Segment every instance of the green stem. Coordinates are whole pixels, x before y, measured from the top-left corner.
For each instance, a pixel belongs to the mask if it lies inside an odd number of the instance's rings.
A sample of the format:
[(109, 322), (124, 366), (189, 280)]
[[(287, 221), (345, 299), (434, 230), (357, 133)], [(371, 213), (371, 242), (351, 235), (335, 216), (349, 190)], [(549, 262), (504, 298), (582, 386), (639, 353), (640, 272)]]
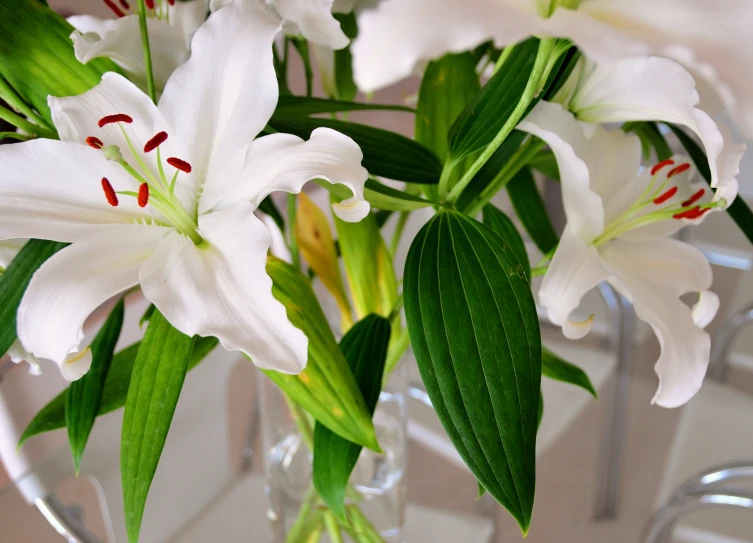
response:
[(548, 270), (549, 266), (548, 263), (547, 265), (541, 266), (536, 267), (531, 270), (531, 275), (532, 277), (536, 277), (545, 275)]
[(451, 179), (452, 173), (458, 162), (446, 162), (444, 165), (438, 185), (438, 192), (440, 200), (444, 200), (450, 188), (449, 185)]
[(504, 48), (501, 53), (495, 65), (494, 73), (498, 72), (502, 66), (511, 55), (516, 47), (515, 43)]
[(556, 40), (551, 38), (545, 38), (540, 41), (538, 53), (527, 85), (516, 107), (497, 135), (463, 176), (459, 182), (453, 187), (447, 198), (450, 203), (454, 202), (483, 166), (493, 155), (520, 121), (533, 100), (541, 91), (552, 65), (550, 58), (555, 47)]
[(9, 139), (15, 139), (21, 141), (27, 141), (34, 138), (30, 136), (16, 132), (0, 132), (0, 140), (8, 138)]
[(468, 209), (463, 212), (470, 216), (474, 216), (495, 196), (497, 192), (513, 179), (516, 174), (531, 161), (531, 160), (545, 145), (544, 141), (534, 137), (530, 137), (515, 153), (495, 177), (489, 185), (483, 190), (481, 194)]
[(306, 541), (309, 534), (308, 528), (311, 526), (310, 519), (312, 511), (317, 500), (317, 494), (312, 484), (307, 491), (296, 519), (287, 534), (286, 539), (286, 543), (298, 543), (302, 541)]
[(7, 122), (16, 127), (33, 136), (38, 136), (50, 139), (58, 139), (58, 136), (55, 132), (32, 123), (15, 113), (1, 106), (0, 107), (0, 119)]
[(313, 78), (314, 76), (310, 58), (310, 53), (308, 43), (308, 41), (304, 39), (294, 39), (294, 45), (302, 60), (304, 67), (306, 82), (306, 96), (311, 97), (313, 93)]
[(141, 34), (147, 85), (147, 92), (153, 102), (156, 103), (156, 94), (150, 49), (147, 22), (147, 11), (145, 5), (145, 0), (138, 0), (139, 12), (139, 21)]
[(3, 100), (15, 110), (26, 116), (29, 119), (35, 124), (41, 127), (52, 131), (53, 127), (51, 126), (38, 115), (17, 93), (7, 82), (1, 75), (0, 78), (0, 97)]
[(358, 537), (358, 541), (362, 541), (365, 543), (384, 543), (384, 541), (377, 529), (373, 525), (365, 516), (359, 508), (350, 504), (349, 506), (346, 506), (346, 511), (351, 514), (349, 515), (352, 527)]
[(328, 510), (324, 512), (323, 518), (326, 529), (332, 543), (345, 543), (340, 532), (337, 519), (335, 515), (332, 511)]
[(390, 255), (394, 258), (397, 250), (410, 212), (402, 212), (399, 216), (391, 242), (390, 247)]
[(300, 270), (300, 256), (296, 232), (297, 222), (297, 195), (293, 194), (287, 194), (288, 212), (289, 243), (292, 259), (292, 264), (296, 269)]

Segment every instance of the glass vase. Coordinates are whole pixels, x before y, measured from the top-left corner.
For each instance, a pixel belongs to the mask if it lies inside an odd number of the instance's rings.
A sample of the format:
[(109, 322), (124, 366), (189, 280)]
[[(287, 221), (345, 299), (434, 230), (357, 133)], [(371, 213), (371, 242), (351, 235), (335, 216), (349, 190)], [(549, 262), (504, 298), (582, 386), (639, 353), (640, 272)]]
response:
[(265, 377), (259, 380), (266, 484), (268, 503), (267, 516), (270, 523), (273, 543), (404, 543), (404, 525), (406, 502), (406, 480), (404, 476), (407, 459), (406, 373), (404, 364), (400, 364), (392, 373), (388, 382), (383, 388), (373, 419), (378, 441), (384, 453), (379, 454), (364, 448), (353, 471), (346, 493), (346, 513), (349, 523), (340, 522), (316, 493), (312, 480), (313, 453), (300, 430), (313, 428), (314, 421), (307, 413), (286, 397), (274, 383)]

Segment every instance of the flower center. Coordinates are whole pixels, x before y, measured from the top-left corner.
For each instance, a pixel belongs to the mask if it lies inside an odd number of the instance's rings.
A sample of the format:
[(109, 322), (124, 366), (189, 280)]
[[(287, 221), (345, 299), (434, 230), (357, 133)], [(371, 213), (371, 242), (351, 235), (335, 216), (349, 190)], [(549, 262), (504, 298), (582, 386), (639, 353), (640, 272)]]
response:
[[(147, 17), (163, 20), (169, 22), (169, 14), (168, 5), (173, 6), (176, 0), (145, 0), (145, 5), (147, 12)], [(132, 8), (127, 0), (103, 0), (106, 6), (118, 17), (123, 17), (130, 15), (138, 14), (138, 8)], [(135, 2), (138, 0), (130, 0)]]
[(159, 176), (155, 175), (147, 166), (129, 137), (123, 125), (132, 123), (134, 119), (124, 114), (114, 114), (103, 117), (98, 123), (100, 128), (110, 124), (118, 124), (137, 163), (133, 165), (127, 162), (116, 145), (106, 146), (102, 140), (94, 136), (87, 137), (85, 141), (90, 147), (103, 151), (107, 159), (116, 162), (139, 183), (138, 191), (116, 190), (107, 178), (102, 178), (101, 183), (105, 198), (110, 205), (116, 208), (119, 204), (118, 195), (132, 197), (136, 199), (138, 205), (143, 208), (150, 205), (163, 215), (172, 226), (198, 244), (203, 241), (199, 234), (196, 217), (189, 214), (175, 194), (176, 183), (180, 173), (191, 173), (193, 167), (186, 161), (176, 157), (167, 158), (166, 163), (175, 170), (172, 179), (168, 181), (162, 161), (160, 147), (168, 138), (168, 134), (163, 131), (156, 134), (144, 144), (143, 154), (148, 154), (156, 150), (156, 154)]
[(701, 217), (713, 208), (726, 206), (726, 202), (722, 199), (703, 203), (699, 203), (706, 193), (707, 189), (701, 188), (689, 197), (684, 199), (679, 196), (680, 189), (679, 185), (680, 175), (690, 170), (690, 163), (684, 163), (677, 165), (672, 159), (659, 162), (649, 171), (652, 177), (650, 182), (643, 193), (631, 207), (615, 218), (605, 228), (603, 234), (593, 241), (593, 245), (598, 247), (619, 236), (633, 229), (660, 221), (685, 219), (692, 220)]

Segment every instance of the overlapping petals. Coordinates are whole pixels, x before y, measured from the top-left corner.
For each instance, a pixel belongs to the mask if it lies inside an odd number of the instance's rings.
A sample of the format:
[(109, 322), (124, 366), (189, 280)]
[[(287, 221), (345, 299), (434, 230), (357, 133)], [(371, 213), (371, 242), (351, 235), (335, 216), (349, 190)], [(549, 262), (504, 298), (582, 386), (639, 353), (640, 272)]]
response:
[(309, 141), (281, 134), (253, 140), (270, 118), (277, 101), (277, 86), (270, 49), (281, 24), (256, 2), (236, 2), (216, 12), (195, 34), (192, 57), (169, 78), (158, 107), (121, 75), (107, 74), (100, 85), (82, 96), (49, 100), (54, 120), (63, 141), (38, 140), (0, 147), (4, 167), (0, 174), (0, 239), (31, 237), (73, 242), (48, 260), (33, 277), (18, 311), (18, 337), (30, 360), (46, 357), (58, 363), (67, 379), (79, 378), (88, 368), (86, 350), (81, 348), (83, 323), (93, 310), (110, 298), (140, 283), (145, 295), (177, 329), (188, 335), (216, 336), (226, 349), (245, 351), (260, 367), (291, 373), (302, 371), (307, 361), (307, 337), (287, 320), (285, 308), (273, 298), (265, 266), (271, 239), (268, 229), (253, 214), (262, 198), (276, 190), (297, 192), (313, 177), (350, 187), (357, 212), (345, 217), (356, 221), (369, 211), (362, 197), (367, 173), (361, 166), (362, 153), (353, 140), (331, 130), (316, 131)]

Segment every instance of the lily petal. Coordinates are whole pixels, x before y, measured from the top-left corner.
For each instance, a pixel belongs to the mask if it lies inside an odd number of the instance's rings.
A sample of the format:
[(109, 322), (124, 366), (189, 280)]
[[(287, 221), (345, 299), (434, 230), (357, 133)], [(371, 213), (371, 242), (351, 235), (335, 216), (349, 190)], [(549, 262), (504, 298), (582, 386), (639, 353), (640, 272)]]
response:
[(309, 140), (305, 141), (296, 136), (287, 134), (272, 134), (255, 140), (249, 147), (241, 171), (233, 171), (239, 164), (231, 164), (216, 177), (207, 181), (200, 203), (200, 212), (232, 206), (238, 201), (249, 201), (256, 208), (266, 196), (275, 191), (299, 193), (306, 182), (316, 178), (335, 184), (342, 184), (350, 189), (355, 200), (343, 202), (332, 207), (345, 221), (358, 222), (369, 212), (370, 207), (364, 198), (364, 185), (369, 173), (360, 165), (364, 155), (358, 145), (350, 138), (332, 129), (318, 128), (312, 132)]
[(590, 242), (601, 234), (604, 228), (604, 207), (601, 197), (591, 188), (589, 168), (585, 160), (590, 154), (589, 144), (578, 121), (558, 103), (539, 102), (530, 113), (518, 126), (519, 130), (535, 135), (546, 142), (555, 154), (559, 168), (562, 186), (564, 208), (567, 216), (569, 226), (583, 241)]
[(588, 64), (581, 74), (580, 85), (568, 107), (582, 121), (605, 124), (632, 121), (654, 120), (678, 124), (688, 127), (700, 137), (708, 156), (712, 179), (712, 186), (724, 186), (731, 180), (736, 164), (725, 164), (721, 169), (719, 163), (725, 148), (725, 140), (716, 124), (707, 114), (696, 107), (700, 100), (692, 75), (676, 62), (665, 58), (651, 57), (626, 59), (602, 65)]
[(132, 223), (137, 220), (150, 220), (152, 215), (138, 207), (134, 198), (123, 198), (117, 208), (109, 205), (101, 187), (101, 178), (106, 177), (120, 186), (131, 181), (119, 166), (105, 159), (103, 153), (83, 145), (73, 143), (42, 139), (0, 146), (0, 239), (25, 238), (36, 238), (67, 242), (73, 242), (96, 233), (103, 225)]
[(590, 322), (577, 327), (577, 323), (569, 322), (570, 315), (578, 307), (583, 296), (590, 290), (609, 277), (610, 273), (603, 263), (596, 249), (582, 242), (568, 224), (563, 233), (560, 242), (544, 278), (539, 293), (539, 301), (547, 311), (550, 321), (557, 326), (562, 326), (564, 335), (572, 339), (578, 339), (590, 330)]
[[(672, 239), (662, 239), (649, 242), (636, 243), (617, 240), (605, 246), (601, 253), (605, 263), (619, 276), (609, 280), (622, 294), (632, 301), (638, 316), (653, 328), (661, 347), (661, 354), (655, 366), (660, 383), (653, 402), (665, 407), (677, 407), (687, 402), (700, 388), (709, 362), (710, 352), (710, 337), (696, 322), (692, 310), (679, 299), (681, 295), (690, 292), (704, 292), (711, 286), (712, 274), (710, 265), (701, 251), (691, 245)], [(705, 307), (697, 317), (701, 324), (711, 320), (710, 307)]]
[(209, 8), (209, 0), (190, 0), (186, 1), (178, 1), (168, 5), (169, 22), (172, 27), (179, 31), (183, 37), (186, 48), (189, 49), (192, 38), (197, 29), (205, 22)]
[(159, 103), (159, 108), (182, 139), (188, 144), (187, 159), (200, 179), (218, 173), (237, 152), (245, 148), (264, 127), (275, 109), (278, 96), (278, 85), (273, 65), (272, 43), (281, 25), (256, 1), (238, 1), (226, 6), (212, 14), (194, 35), (191, 58), (174, 72), (166, 86)]
[(547, 23), (548, 33), (570, 37), (588, 58), (604, 64), (630, 56), (652, 54), (672, 57), (696, 73), (704, 75), (731, 111), (732, 118), (746, 130), (748, 137), (753, 137), (753, 78), (740, 72), (741, 67), (753, 65), (753, 36), (750, 31), (749, 21), (753, 18), (753, 4), (747, 0), (590, 0), (582, 2), (577, 11), (558, 9)]
[[(38, 358), (50, 359), (62, 366), (71, 359), (71, 354), (80, 352), (80, 344), (84, 339), (83, 325), (91, 313), (107, 300), (138, 283), (138, 269), (170, 230), (163, 227), (140, 225), (109, 226), (105, 231), (63, 249), (46, 261), (34, 275), (22, 299), (17, 316), (18, 337), (25, 349)], [(66, 368), (68, 376), (75, 375), (81, 365)]]
[(248, 203), (240, 203), (234, 207), (201, 216), (199, 226), (207, 245), (197, 246), (181, 235), (174, 233), (162, 244), (142, 267), (140, 281), (145, 297), (153, 303), (177, 329), (188, 335), (216, 336), (226, 350), (246, 352), (258, 367), (288, 373), (298, 373), (306, 367), (308, 341), (305, 335), (290, 323), (284, 306), (272, 296), (272, 280), (266, 273), (267, 252), (271, 244), (270, 232), (253, 213), (254, 207)]
[(9, 349), (7, 353), (13, 363), (20, 364), (25, 362), (29, 364), (29, 372), (31, 375), (38, 376), (42, 374), (40, 363), (33, 354), (29, 353), (23, 346), (19, 340), (15, 340)]
[(439, 58), (447, 53), (467, 51), (488, 40), (493, 40), (498, 47), (517, 42), (536, 33), (541, 21), (533, 12), (504, 1), (472, 0), (383, 0), (372, 10), (365, 9), (358, 15), (359, 34), (352, 44), (355, 81), (361, 91), (371, 92), (392, 84), (410, 75), (421, 62)]
[(343, 32), (338, 21), (332, 15), (333, 0), (275, 0), (275, 6), (280, 15), (285, 19), (295, 23), (304, 37), (310, 41), (317, 44), (331, 47), (335, 49), (341, 49), (347, 46), (350, 42), (349, 38)]
[(720, 307), (720, 299), (715, 293), (709, 290), (706, 290), (699, 293), (699, 299), (692, 309), (692, 313), (694, 321), (698, 327), (703, 328), (707, 327), (715, 317)]
[[(83, 63), (87, 63), (93, 59), (103, 57), (109, 57), (125, 70), (131, 79), (139, 84), (142, 88), (146, 88), (146, 75), (138, 15), (129, 15), (116, 19), (102, 20), (100, 25), (95, 25), (91, 18), (73, 17), (68, 20), (77, 29), (70, 36), (74, 46), (74, 51), (78, 60)], [(159, 88), (163, 88), (171, 73), (188, 58), (189, 52), (188, 43), (184, 35), (184, 29), (171, 26), (167, 21), (149, 18), (147, 24), (155, 85)]]

